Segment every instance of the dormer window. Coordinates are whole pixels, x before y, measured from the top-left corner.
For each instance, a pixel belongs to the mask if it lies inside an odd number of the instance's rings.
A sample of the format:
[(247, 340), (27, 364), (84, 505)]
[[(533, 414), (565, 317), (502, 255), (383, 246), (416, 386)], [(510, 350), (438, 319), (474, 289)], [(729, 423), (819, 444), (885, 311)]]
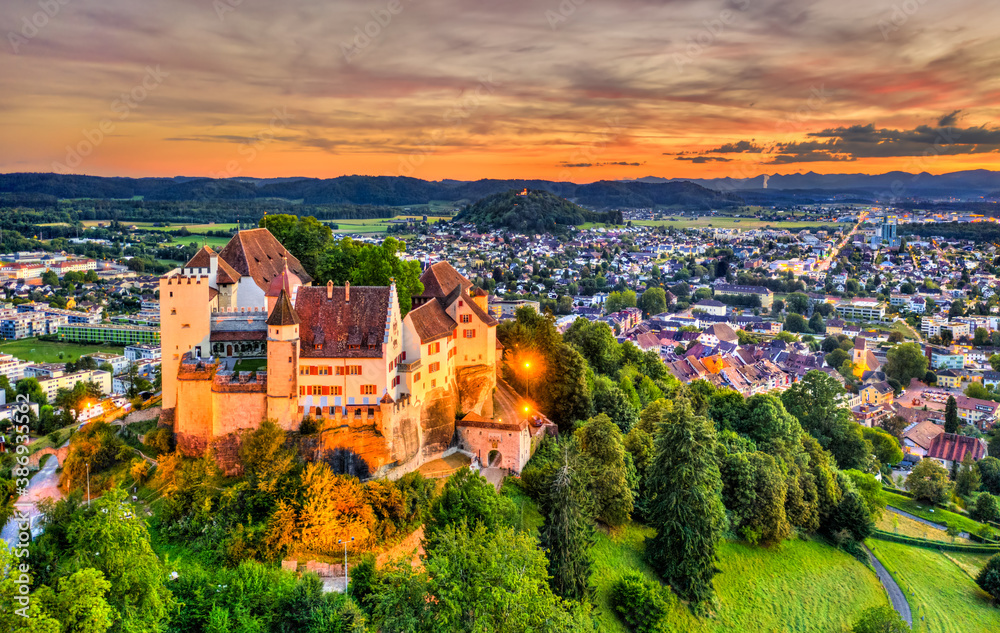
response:
[(321, 350), (323, 346), (323, 344), (321, 343), (318, 343), (314, 344), (314, 349), (317, 350)]

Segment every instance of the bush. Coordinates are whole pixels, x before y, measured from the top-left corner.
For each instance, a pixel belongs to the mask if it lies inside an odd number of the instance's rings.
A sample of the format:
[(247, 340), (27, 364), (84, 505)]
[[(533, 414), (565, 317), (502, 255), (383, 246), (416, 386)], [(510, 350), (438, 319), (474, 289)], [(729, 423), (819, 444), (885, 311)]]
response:
[(995, 602), (1000, 602), (1000, 554), (995, 554), (989, 559), (980, 572), (976, 579), (977, 584), (982, 589), (993, 597)]
[(907, 633), (912, 630), (891, 606), (871, 607), (864, 611), (852, 629), (853, 633)]
[(666, 630), (663, 624), (663, 620), (674, 598), (665, 587), (657, 587), (638, 572), (629, 572), (612, 584), (610, 595), (610, 605), (631, 631), (638, 633), (659, 633)]
[(987, 492), (983, 492), (978, 495), (971, 514), (974, 519), (981, 522), (1000, 521), (1000, 508), (998, 508), (996, 497)]

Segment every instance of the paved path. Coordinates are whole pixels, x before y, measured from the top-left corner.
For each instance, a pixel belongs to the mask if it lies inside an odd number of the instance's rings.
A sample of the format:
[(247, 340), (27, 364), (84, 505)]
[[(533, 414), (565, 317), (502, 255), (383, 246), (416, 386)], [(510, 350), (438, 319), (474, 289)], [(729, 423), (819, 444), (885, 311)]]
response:
[(912, 616), (909, 604), (904, 594), (892, 576), (875, 556), (869, 548), (865, 545), (865, 549), (875, 569), (877, 575), (888, 595), (893, 607), (907, 624), (912, 627)]
[[(31, 520), (32, 529), (42, 516), (36, 504), (49, 496), (55, 500), (63, 498), (62, 493), (58, 487), (59, 477), (56, 471), (59, 461), (53, 456), (48, 459), (45, 464), (30, 481), (25, 494), (20, 497), (15, 505), (15, 510), (21, 512), (27, 512)], [(9, 545), (13, 545), (18, 536), (18, 523), (12, 519), (2, 528), (2, 537)]]
[[(947, 531), (947, 526), (927, 520), (892, 506), (887, 506), (887, 509), (895, 513), (933, 528), (942, 531)], [(967, 532), (959, 532), (957, 536), (960, 538), (969, 539), (971, 535)]]

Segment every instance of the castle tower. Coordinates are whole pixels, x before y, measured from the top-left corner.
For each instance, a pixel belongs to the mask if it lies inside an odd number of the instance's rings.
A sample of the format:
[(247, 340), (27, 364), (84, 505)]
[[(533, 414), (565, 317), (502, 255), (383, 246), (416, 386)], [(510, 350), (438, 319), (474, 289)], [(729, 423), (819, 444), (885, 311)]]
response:
[(300, 420), (298, 413), (298, 392), (299, 334), (300, 320), (291, 303), (288, 293), (283, 288), (279, 293), (267, 322), (268, 329), (267, 350), (267, 418), (275, 420), (284, 430), (297, 430)]
[(163, 412), (173, 411), (177, 402), (177, 373), (183, 355), (189, 352), (198, 357), (207, 357), (211, 353), (209, 345), (211, 306), (209, 268), (190, 268), (186, 267), (160, 278), (159, 282), (160, 302), (160, 316), (163, 400)]

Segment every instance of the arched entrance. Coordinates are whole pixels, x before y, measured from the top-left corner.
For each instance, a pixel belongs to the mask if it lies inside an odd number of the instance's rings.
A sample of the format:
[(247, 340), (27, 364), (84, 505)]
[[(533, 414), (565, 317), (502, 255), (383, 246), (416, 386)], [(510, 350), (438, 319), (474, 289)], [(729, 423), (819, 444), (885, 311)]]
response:
[(231, 344), (226, 346), (226, 353), (227, 357), (231, 357), (233, 354), (233, 348)]
[(494, 449), (489, 452), (487, 462), (487, 467), (492, 468), (500, 468), (502, 461), (502, 455), (499, 451)]

